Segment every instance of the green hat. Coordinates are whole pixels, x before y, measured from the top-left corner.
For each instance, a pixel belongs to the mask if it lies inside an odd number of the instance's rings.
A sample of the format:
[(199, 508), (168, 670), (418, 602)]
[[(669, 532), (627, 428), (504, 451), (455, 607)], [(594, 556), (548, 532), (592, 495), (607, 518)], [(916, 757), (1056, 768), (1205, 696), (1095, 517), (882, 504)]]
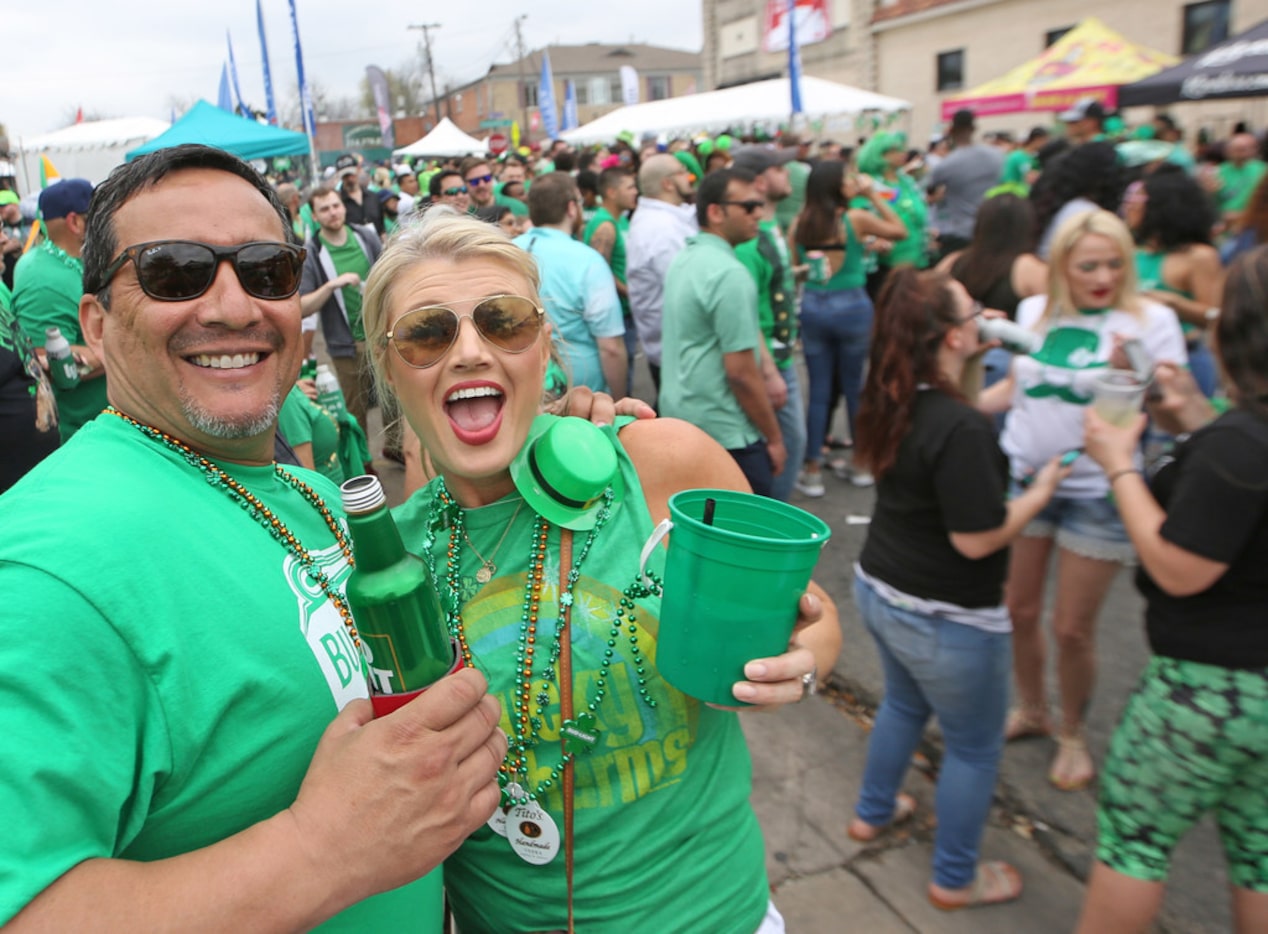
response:
[(14, 192), (10, 190), (0, 190), (0, 206), (8, 204), (16, 204), (20, 203), (19, 196)]
[(625, 494), (614, 442), (601, 428), (582, 418), (541, 415), (534, 419), (526, 443), (509, 468), (516, 487), (531, 507), (544, 518), (564, 528), (581, 531), (593, 528), (604, 503), (604, 492), (611, 487), (614, 506)]
[(722, 134), (716, 138), (716, 145), (718, 149), (724, 150), (728, 150), (732, 147), (733, 139), (729, 134)]
[(699, 162), (692, 153), (686, 150), (679, 150), (672, 155), (693, 175), (695, 180), (698, 181), (703, 178), (704, 172)]

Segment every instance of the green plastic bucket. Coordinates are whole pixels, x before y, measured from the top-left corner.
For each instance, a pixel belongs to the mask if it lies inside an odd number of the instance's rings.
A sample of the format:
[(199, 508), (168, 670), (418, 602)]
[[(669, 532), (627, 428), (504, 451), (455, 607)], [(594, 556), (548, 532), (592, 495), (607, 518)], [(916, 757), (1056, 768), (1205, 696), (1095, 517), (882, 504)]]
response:
[[(744, 680), (743, 665), (756, 658), (775, 656), (785, 652), (796, 620), (798, 606), (831, 530), (821, 519), (795, 506), (754, 494), (723, 490), (696, 489), (679, 492), (669, 499), (670, 518), (657, 527), (643, 549), (643, 566), (663, 536), (672, 530), (665, 564), (656, 661), (657, 668), (670, 684), (689, 696), (718, 705), (741, 706), (731, 691), (735, 682)], [(704, 522), (707, 500), (715, 502), (711, 525)]]

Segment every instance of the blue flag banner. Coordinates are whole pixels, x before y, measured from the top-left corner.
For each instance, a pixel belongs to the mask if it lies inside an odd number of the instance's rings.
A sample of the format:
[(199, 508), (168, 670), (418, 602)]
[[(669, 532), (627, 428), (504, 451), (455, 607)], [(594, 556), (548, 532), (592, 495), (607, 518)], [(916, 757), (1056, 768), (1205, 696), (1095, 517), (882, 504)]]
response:
[(386, 75), (380, 67), (371, 65), (367, 67), (367, 81), (370, 87), (375, 104), (377, 116), (380, 125), (383, 147), (390, 149), (395, 149), (394, 126), (391, 113), (389, 85)]
[(304, 130), (311, 140), (315, 137), (315, 121), (311, 96), (306, 82), (303, 62), (302, 49), (298, 24), (295, 0), (288, 0), (293, 34), (301, 112)]
[(787, 10), (788, 38), (790, 101), (792, 115), (804, 112), (802, 103), (800, 83), (801, 67), (796, 31), (796, 0), (788, 0)]
[(241, 90), (232, 47), (231, 36), (226, 29), (226, 37), (228, 49), (228, 62), (237, 112), (246, 117), (250, 118), (251, 114), (245, 103)]
[(566, 131), (579, 126), (575, 84), (572, 79), (567, 79), (565, 83), (565, 97), (562, 122), (562, 130)]
[(219, 108), (230, 112), (234, 112), (234, 108), (230, 88), (227, 63), (222, 63), (222, 70), (219, 83), (217, 105)]
[(554, 139), (558, 134), (559, 130), (558, 111), (555, 98), (552, 72), (548, 53), (543, 51), (540, 80), (538, 94), (538, 106), (541, 114), (543, 130), (548, 139)]
[(277, 125), (278, 121), (272, 84), (270, 63), (261, 4), (261, 0), (256, 0), (258, 33), (261, 51), (263, 70), (263, 79), (266, 101), (266, 114), (267, 122), (271, 125)]

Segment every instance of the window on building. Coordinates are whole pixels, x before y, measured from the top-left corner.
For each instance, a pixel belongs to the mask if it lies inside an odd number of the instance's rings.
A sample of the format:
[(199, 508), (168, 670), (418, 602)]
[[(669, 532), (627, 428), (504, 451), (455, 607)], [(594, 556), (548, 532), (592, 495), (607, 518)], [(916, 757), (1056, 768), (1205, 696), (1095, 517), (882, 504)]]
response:
[(1052, 46), (1067, 34), (1074, 26), (1068, 26), (1061, 28), (1050, 30), (1045, 33), (1044, 47), (1047, 48)]
[(589, 103), (589, 85), (585, 82), (579, 82), (574, 85), (575, 91), (576, 102), (579, 106), (584, 105)]
[(1229, 37), (1230, 12), (1231, 0), (1204, 0), (1204, 2), (1189, 3), (1183, 7), (1183, 14), (1181, 55), (1190, 55), (1202, 52)]
[(664, 77), (649, 77), (647, 80), (647, 101), (653, 101), (666, 99), (671, 97), (670, 78), (666, 76)]
[(454, 106), (455, 112), (461, 114), (463, 110), (463, 95), (460, 93), (454, 95)]
[(623, 103), (624, 99), (624, 95), (622, 82), (619, 76), (610, 79), (609, 84), (609, 100), (614, 103)]
[(538, 85), (528, 82), (521, 83), (522, 92), (521, 96), (524, 106), (531, 107), (537, 107)]
[[(592, 78), (589, 82), (589, 103), (596, 105), (605, 105), (611, 102), (612, 98), (610, 91), (611, 85), (609, 79), (605, 78)], [(619, 100), (619, 83), (618, 88), (617, 100)]]
[(964, 87), (964, 49), (938, 53), (936, 63), (936, 90), (940, 92), (960, 89)]

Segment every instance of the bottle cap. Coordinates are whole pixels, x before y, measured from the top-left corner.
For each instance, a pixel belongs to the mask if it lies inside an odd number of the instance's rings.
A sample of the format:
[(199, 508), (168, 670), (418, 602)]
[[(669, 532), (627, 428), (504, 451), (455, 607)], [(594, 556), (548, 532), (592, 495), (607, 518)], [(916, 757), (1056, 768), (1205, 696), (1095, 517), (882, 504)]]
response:
[(345, 511), (350, 514), (363, 514), (375, 511), (387, 503), (380, 479), (372, 475), (362, 475), (347, 480), (340, 487), (342, 501)]

